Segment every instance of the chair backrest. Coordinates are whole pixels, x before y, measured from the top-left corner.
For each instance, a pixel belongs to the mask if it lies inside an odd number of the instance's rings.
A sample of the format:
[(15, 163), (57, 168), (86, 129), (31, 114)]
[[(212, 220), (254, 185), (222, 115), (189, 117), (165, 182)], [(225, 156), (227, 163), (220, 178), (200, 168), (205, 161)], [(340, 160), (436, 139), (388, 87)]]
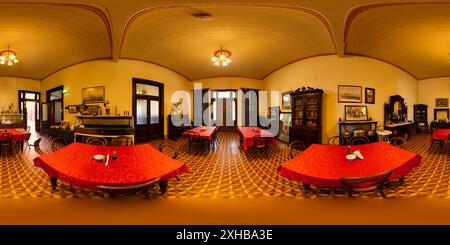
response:
[(191, 141), (200, 140), (201, 138), (199, 133), (195, 131), (189, 130), (188, 132), (189, 140)]
[(342, 136), (332, 136), (328, 141), (328, 145), (346, 145), (348, 144), (347, 139)]
[(350, 138), (349, 143), (351, 144), (349, 145), (364, 144), (368, 144), (369, 142), (369, 138), (365, 136), (360, 136), (358, 137), (354, 137)]
[(178, 146), (172, 143), (164, 142), (159, 145), (159, 151), (167, 155), (173, 157), (171, 158), (176, 159), (179, 153)]
[(91, 137), (86, 140), (86, 144), (92, 145), (105, 146), (107, 145), (107, 143), (106, 139), (98, 137)]
[(268, 143), (268, 136), (266, 135), (255, 135), (253, 138), (254, 143), (253, 147), (260, 148), (266, 147)]
[(366, 191), (375, 189), (378, 187), (382, 186), (388, 179), (392, 172), (392, 170), (389, 170), (389, 171), (374, 175), (369, 176), (357, 177), (344, 177), (340, 179), (341, 183), (343, 184), (345, 188), (352, 190), (361, 191)]
[(391, 144), (397, 147), (404, 149), (406, 148), (407, 142), (405, 139), (405, 138), (398, 136), (391, 138), (390, 141)]
[(53, 138), (51, 142), (51, 149), (52, 151), (56, 151), (60, 149), (68, 144), (66, 140), (66, 139), (58, 137), (57, 138)]
[(291, 159), (295, 158), (298, 154), (305, 150), (306, 148), (305, 144), (301, 141), (294, 141), (290, 143), (289, 148), (289, 152)]
[(125, 137), (121, 136), (119, 137), (113, 138), (111, 142), (111, 145), (116, 146), (129, 146), (133, 145), (133, 142), (131, 138), (129, 137)]

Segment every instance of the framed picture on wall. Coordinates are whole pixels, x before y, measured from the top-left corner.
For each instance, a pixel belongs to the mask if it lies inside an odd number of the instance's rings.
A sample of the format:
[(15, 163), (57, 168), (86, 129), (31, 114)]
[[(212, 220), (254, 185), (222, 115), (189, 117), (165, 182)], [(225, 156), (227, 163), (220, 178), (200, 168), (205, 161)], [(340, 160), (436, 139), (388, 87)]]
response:
[(93, 87), (83, 88), (82, 91), (82, 99), (85, 104), (94, 103), (104, 103), (105, 101), (105, 87), (103, 86), (96, 86), (98, 87)]
[(448, 107), (449, 103), (449, 99), (447, 98), (436, 98), (436, 106), (434, 107)]
[(365, 103), (368, 104), (375, 104), (375, 89), (373, 88), (365, 88)]
[(364, 121), (368, 120), (367, 106), (360, 106), (346, 105), (345, 108), (345, 121)]
[(282, 104), (281, 109), (284, 110), (291, 110), (291, 98), (290, 93), (291, 95), (292, 91), (289, 91), (282, 93)]
[(347, 85), (338, 85), (338, 103), (362, 103), (362, 88), (361, 86)]

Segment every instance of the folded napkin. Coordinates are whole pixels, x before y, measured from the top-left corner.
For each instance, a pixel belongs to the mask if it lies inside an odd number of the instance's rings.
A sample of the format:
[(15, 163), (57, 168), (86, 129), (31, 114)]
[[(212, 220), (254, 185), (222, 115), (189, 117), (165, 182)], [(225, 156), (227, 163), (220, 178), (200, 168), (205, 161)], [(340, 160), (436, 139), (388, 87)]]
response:
[(363, 155), (361, 154), (359, 150), (355, 151), (352, 153), (355, 154), (356, 157), (360, 159), (364, 159)]

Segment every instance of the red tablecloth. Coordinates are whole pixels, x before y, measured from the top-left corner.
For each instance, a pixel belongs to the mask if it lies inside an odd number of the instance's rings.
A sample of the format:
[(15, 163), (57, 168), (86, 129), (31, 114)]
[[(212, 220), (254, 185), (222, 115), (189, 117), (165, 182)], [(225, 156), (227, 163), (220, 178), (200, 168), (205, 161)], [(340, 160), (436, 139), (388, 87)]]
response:
[[(160, 180), (167, 180), (177, 175), (182, 172), (189, 172), (185, 164), (166, 155), (160, 152), (149, 144), (133, 146), (99, 146), (77, 143), (73, 143), (53, 153), (33, 159), (34, 165), (41, 168), (52, 178), (57, 178), (62, 180), (68, 184), (86, 189), (94, 189), (98, 186), (102, 185), (113, 186), (125, 186), (141, 184), (156, 178), (160, 178)], [(118, 152), (119, 160), (112, 160), (111, 157), (107, 166), (100, 162), (93, 160), (93, 156), (97, 154), (110, 154), (114, 151)]]
[(246, 150), (254, 145), (254, 137), (257, 135), (261, 135), (268, 136), (268, 142), (272, 144), (276, 144), (276, 142), (275, 137), (273, 133), (267, 130), (264, 130), (257, 127), (238, 127), (238, 129), (242, 135), (243, 139), (243, 143), (242, 147), (245, 152)]
[[(31, 133), (27, 131), (21, 131), (14, 129), (8, 129), (6, 132), (12, 134), (12, 140), (15, 141), (26, 141), (30, 139)], [(0, 131), (0, 140), (6, 140), (2, 138), (1, 135), (5, 131)]]
[(212, 136), (216, 129), (216, 127), (214, 126), (200, 126), (184, 132), (183, 135), (187, 136), (189, 133), (189, 131), (192, 131), (197, 132), (200, 136), (200, 138), (206, 139), (210, 141), (212, 141)]
[(347, 146), (342, 146), (320, 145), (314, 144), (301, 153), (295, 158), (284, 163), (280, 168), (280, 172), (282, 176), (307, 184), (322, 186), (341, 187), (342, 185), (339, 179), (343, 177), (359, 177), (368, 176), (385, 172), (393, 169), (393, 171), (390, 177), (391, 180), (399, 178), (410, 172), (421, 163), (421, 156), (416, 154), (393, 146), (385, 142), (379, 142), (371, 144), (352, 146), (352, 151), (359, 150), (365, 159), (357, 159), (350, 161), (345, 158), (347, 151)]
[(432, 136), (432, 140), (445, 141), (449, 141), (450, 129), (437, 129), (433, 132)]

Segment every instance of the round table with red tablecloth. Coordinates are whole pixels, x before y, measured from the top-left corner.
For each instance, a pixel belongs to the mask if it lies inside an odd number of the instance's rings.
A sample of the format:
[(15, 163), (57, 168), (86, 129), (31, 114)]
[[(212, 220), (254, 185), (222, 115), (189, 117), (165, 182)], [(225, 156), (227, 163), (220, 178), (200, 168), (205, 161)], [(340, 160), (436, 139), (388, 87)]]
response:
[[(149, 144), (138, 145), (134, 146), (102, 146), (90, 145), (79, 143), (73, 143), (52, 153), (34, 159), (34, 165), (41, 168), (48, 174), (51, 179), (62, 179), (65, 183), (85, 189), (94, 189), (100, 186), (111, 186), (122, 187), (138, 185), (156, 179), (166, 182), (169, 179), (183, 172), (189, 172), (185, 164), (162, 153)], [(114, 160), (110, 159), (107, 166), (105, 163), (94, 160), (93, 156), (98, 154), (105, 155), (111, 155), (115, 151), (118, 155), (118, 159)], [(56, 183), (52, 182), (52, 186), (55, 187)]]
[(312, 185), (334, 187), (342, 187), (341, 178), (346, 177), (361, 177), (374, 175), (386, 172), (392, 170), (389, 180), (399, 179), (411, 171), (421, 163), (421, 156), (417, 154), (393, 146), (385, 142), (379, 142), (363, 145), (351, 146), (352, 151), (359, 150), (365, 159), (346, 160), (347, 150), (347, 146), (322, 145), (314, 144), (309, 147), (295, 158), (288, 161), (281, 165), (280, 170), (281, 175), (290, 179), (298, 181), (308, 185)]

